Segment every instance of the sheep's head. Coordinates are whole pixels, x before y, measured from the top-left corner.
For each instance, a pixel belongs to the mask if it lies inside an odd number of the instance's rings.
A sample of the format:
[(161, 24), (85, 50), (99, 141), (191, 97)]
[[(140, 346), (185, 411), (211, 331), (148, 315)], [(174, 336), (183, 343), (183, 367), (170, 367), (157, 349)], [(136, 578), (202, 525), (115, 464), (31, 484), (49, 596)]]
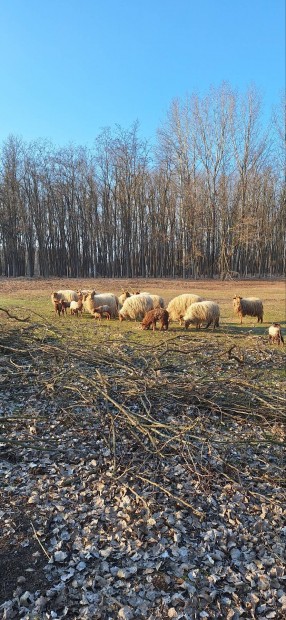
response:
[(124, 314), (120, 311), (119, 314), (119, 321), (122, 322), (126, 318)]
[(241, 301), (242, 297), (240, 296), (235, 296), (233, 299), (233, 306), (235, 310), (240, 311), (241, 309)]

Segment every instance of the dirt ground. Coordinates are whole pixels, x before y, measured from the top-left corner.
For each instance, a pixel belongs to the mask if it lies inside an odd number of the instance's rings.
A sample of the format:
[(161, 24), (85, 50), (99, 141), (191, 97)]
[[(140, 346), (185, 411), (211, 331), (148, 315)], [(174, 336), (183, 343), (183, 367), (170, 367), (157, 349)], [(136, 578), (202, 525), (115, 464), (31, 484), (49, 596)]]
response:
[(261, 291), (271, 296), (272, 292), (285, 297), (286, 289), (286, 284), (284, 279), (258, 279), (221, 281), (217, 279), (206, 279), (192, 280), (156, 278), (152, 279), (139, 278), (131, 279), (118, 279), (100, 278), (96, 279), (50, 278), (2, 278), (0, 280), (0, 294), (6, 295), (17, 296), (21, 293), (26, 294), (47, 296), (45, 295), (62, 288), (69, 289), (78, 290), (83, 288), (94, 289), (99, 292), (109, 291), (118, 294), (118, 295), (127, 289), (133, 291), (142, 290), (159, 291), (163, 294), (166, 293), (166, 297), (189, 291), (197, 292), (212, 291), (223, 298), (226, 295), (241, 294), (244, 296), (249, 296), (253, 294), (257, 294)]

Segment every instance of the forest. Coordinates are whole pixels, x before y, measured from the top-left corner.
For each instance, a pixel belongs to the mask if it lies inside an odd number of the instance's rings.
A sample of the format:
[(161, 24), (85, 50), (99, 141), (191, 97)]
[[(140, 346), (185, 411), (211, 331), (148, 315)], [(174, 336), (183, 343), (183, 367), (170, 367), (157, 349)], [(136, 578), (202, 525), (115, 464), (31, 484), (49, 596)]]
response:
[(158, 129), (155, 146), (141, 137), (139, 122), (135, 122), (127, 129), (117, 126), (104, 128), (94, 140), (92, 148), (71, 144), (60, 148), (43, 138), (27, 143), (21, 136), (9, 135), (0, 146), (0, 275), (9, 277), (32, 276), (131, 278), (135, 277), (214, 278), (229, 270), (238, 271), (241, 277), (274, 277), (285, 273), (286, 260), (285, 207), (285, 106), (282, 96), (269, 119), (263, 116), (263, 101), (253, 85), (240, 95), (224, 82), (220, 87), (211, 89), (204, 97), (196, 94), (172, 101), (164, 121)]

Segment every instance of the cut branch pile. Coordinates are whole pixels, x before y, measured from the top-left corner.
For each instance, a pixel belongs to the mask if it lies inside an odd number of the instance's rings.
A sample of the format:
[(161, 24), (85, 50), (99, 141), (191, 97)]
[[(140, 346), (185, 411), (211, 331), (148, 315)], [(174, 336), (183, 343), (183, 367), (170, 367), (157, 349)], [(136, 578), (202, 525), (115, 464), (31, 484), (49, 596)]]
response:
[[(61, 502), (68, 512), (83, 494), (86, 519), (93, 505), (101, 502), (101, 495), (113, 505), (117, 497), (127, 497), (134, 510), (129, 536), (134, 537), (138, 515), (161, 524), (154, 539), (169, 542), (162, 544), (162, 560), (169, 554), (170, 533), (164, 521), (180, 511), (186, 530), (184, 535), (175, 532), (172, 544), (179, 538), (190, 554), (192, 535), (205, 539), (210, 528), (231, 527), (233, 522), (247, 528), (256, 511), (274, 512), (277, 525), (285, 512), (285, 392), (282, 385), (283, 357), (278, 349), (250, 339), (248, 348), (242, 351), (235, 340), (223, 348), (214, 335), (208, 339), (207, 348), (203, 338), (194, 340), (191, 335), (165, 336), (153, 345), (140, 344), (131, 336), (98, 330), (91, 342), (69, 333), (68, 341), (52, 326), (38, 316), (36, 323), (6, 329), (0, 337), (0, 377), (2, 390), (0, 455), (9, 465), (9, 475), (20, 478), (19, 470), (29, 479), (11, 491), (11, 485), (4, 489), (4, 502), (19, 507), (26, 496), (27, 513), (37, 505), (41, 486), (47, 499), (45, 519), (56, 519)], [(234, 598), (222, 588), (223, 595), (207, 593), (205, 602), (200, 596), (201, 585), (184, 576), (194, 588), (192, 606), (189, 597), (180, 602), (162, 595), (159, 603), (150, 597), (144, 617), (188, 617), (186, 608), (197, 609), (215, 619), (223, 608), (223, 617), (233, 618), (226, 609), (234, 609)], [(32, 534), (49, 564), (48, 577), (53, 584), (57, 578), (68, 584), (73, 577), (63, 578), (58, 563), (64, 562), (69, 544), (53, 544), (42, 515), (37, 513), (38, 527), (32, 523)], [(132, 597), (123, 592), (119, 602), (113, 580), (107, 596), (110, 617), (138, 617), (136, 602), (130, 603)], [(106, 617), (95, 613), (93, 603), (81, 603), (80, 611), (71, 606), (75, 617)], [(112, 575), (112, 553), (100, 537), (98, 545), (101, 560), (110, 556), (108, 568)], [(283, 612), (284, 599), (277, 595), (269, 607), (278, 615)], [(236, 606), (251, 609), (248, 588)], [(204, 546), (212, 567), (216, 562), (213, 544)], [(64, 471), (60, 485), (64, 499), (60, 498), (52, 480)], [(193, 556), (180, 571), (197, 571), (197, 565)], [(87, 561), (82, 541), (77, 561)], [(275, 562), (281, 572), (283, 563), (280, 547)], [(63, 575), (74, 575), (74, 563), (70, 563)], [(125, 571), (126, 547), (119, 564)], [(127, 607), (131, 608), (130, 615), (115, 615)], [(151, 575), (156, 563), (153, 559), (149, 566)], [(47, 469), (53, 473), (46, 484)], [(32, 479), (30, 496), (25, 495)], [(264, 603), (258, 591), (258, 604)], [(155, 608), (160, 609), (161, 616), (156, 616)], [(230, 603), (221, 603), (230, 595)], [(16, 603), (11, 599), (11, 610)]]

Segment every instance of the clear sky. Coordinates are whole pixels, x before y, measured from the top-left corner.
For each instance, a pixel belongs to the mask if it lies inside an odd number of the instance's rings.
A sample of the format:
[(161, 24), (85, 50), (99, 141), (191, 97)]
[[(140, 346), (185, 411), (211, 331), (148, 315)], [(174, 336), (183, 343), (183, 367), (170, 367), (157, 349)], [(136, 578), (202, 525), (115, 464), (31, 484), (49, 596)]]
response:
[(56, 145), (78, 144), (90, 146), (103, 127), (115, 128), (116, 123), (127, 130), (138, 119), (142, 137), (154, 142), (156, 138), (156, 130), (165, 119), (173, 98), (184, 98), (194, 92), (202, 94), (226, 81), (235, 89), (244, 92), (250, 84), (255, 83), (264, 101), (266, 115), (270, 114), (272, 106), (278, 103), (285, 88), (285, 0), (0, 0), (0, 143), (10, 134), (21, 136), (26, 142), (38, 138), (48, 138)]

